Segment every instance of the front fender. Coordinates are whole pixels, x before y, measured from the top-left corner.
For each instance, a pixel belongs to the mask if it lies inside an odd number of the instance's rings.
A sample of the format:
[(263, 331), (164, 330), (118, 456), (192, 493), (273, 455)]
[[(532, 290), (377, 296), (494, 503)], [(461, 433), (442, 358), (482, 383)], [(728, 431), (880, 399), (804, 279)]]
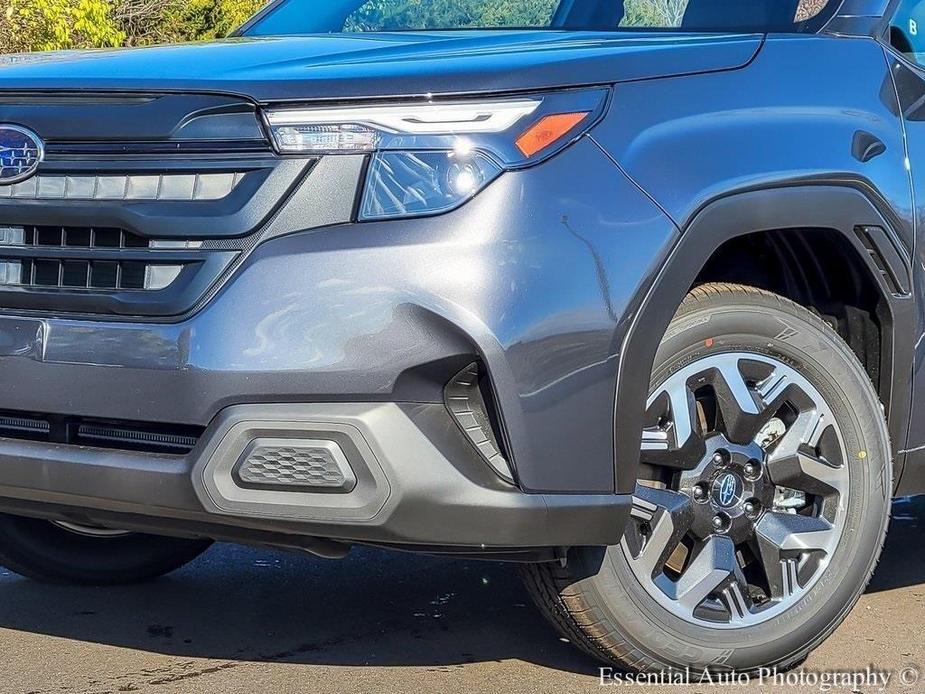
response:
[[(861, 258), (880, 288), (888, 316), (881, 368), (886, 391), (880, 394), (889, 405), (888, 418), (894, 450), (900, 450), (907, 437), (911, 400), (908, 366), (912, 360), (915, 329), (915, 304), (911, 296), (893, 294), (854, 230), (860, 226), (877, 226), (896, 234), (883, 201), (876, 201), (852, 183), (823, 185), (798, 185), (749, 191), (721, 198), (705, 206), (689, 223), (652, 284), (640, 299), (639, 307), (622, 347), (616, 398), (616, 451), (618, 492), (632, 492), (626, 481), (634, 480), (639, 457), (644, 410), (655, 353), (676, 309), (710, 257), (725, 241), (742, 235), (773, 230), (820, 228), (831, 229), (843, 234)], [(906, 272), (911, 272), (907, 257), (903, 261)]]

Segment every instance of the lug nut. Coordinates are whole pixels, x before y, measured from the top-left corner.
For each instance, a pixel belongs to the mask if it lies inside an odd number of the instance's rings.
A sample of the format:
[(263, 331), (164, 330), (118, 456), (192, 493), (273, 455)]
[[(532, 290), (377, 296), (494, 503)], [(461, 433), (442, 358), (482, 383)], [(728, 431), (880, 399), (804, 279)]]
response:
[(717, 451), (712, 458), (713, 463), (720, 466), (725, 465), (726, 461), (726, 457), (721, 451)]
[(705, 487), (701, 482), (693, 487), (692, 492), (693, 497), (695, 501), (704, 501), (707, 496), (707, 491)]
[(746, 476), (753, 479), (758, 477), (761, 473), (759, 466), (753, 462), (750, 462), (745, 465), (744, 471)]
[(712, 525), (715, 531), (722, 533), (726, 531), (728, 527), (728, 518), (721, 514), (715, 516), (712, 520)]
[(752, 519), (756, 518), (761, 512), (762, 507), (759, 501), (753, 499), (745, 502), (744, 507), (745, 514)]

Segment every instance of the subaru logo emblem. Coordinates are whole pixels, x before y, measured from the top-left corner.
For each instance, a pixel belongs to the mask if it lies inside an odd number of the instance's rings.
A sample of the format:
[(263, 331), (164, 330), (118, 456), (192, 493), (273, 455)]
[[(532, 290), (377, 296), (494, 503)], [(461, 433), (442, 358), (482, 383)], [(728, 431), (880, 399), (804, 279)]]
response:
[(735, 504), (740, 499), (740, 485), (737, 476), (731, 473), (727, 473), (717, 478), (714, 484), (714, 495), (715, 501), (720, 507), (727, 508)]
[(22, 181), (34, 175), (44, 156), (44, 146), (40, 138), (34, 133), (26, 128), (20, 126), (7, 124), (0, 124), (0, 186), (9, 185)]

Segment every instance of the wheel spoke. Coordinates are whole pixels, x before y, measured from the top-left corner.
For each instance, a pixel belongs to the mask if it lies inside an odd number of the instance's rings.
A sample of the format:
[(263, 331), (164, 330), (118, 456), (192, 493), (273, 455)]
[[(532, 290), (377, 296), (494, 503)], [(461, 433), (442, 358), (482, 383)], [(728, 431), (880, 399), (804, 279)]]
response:
[(807, 552), (830, 552), (836, 534), (832, 525), (823, 518), (780, 512), (769, 512), (764, 515), (756, 526), (755, 540), (759, 550), (759, 556), (769, 584), (773, 598), (783, 598), (791, 595), (800, 588), (797, 578), (797, 570), (800, 557)]
[(730, 583), (723, 590), (721, 594), (721, 598), (733, 620), (745, 618), (746, 615), (751, 613), (751, 600), (748, 596), (745, 588), (746, 584), (744, 577), (738, 572), (735, 580)]
[[(737, 358), (722, 361), (718, 366), (712, 380), (717, 406), (722, 418), (726, 436), (732, 441), (743, 443), (751, 442), (793, 392), (795, 388), (787, 374), (778, 369), (768, 370), (768, 365), (750, 360)], [(753, 389), (749, 387), (745, 374), (750, 370), (757, 373), (747, 375), (754, 377), (756, 384)]]
[(711, 594), (720, 594), (733, 583), (738, 582), (741, 574), (735, 555), (735, 546), (732, 540), (726, 537), (714, 536), (705, 541), (674, 585), (674, 598), (687, 614), (691, 614)]
[(639, 572), (652, 577), (662, 572), (665, 564), (691, 526), (693, 515), (690, 499), (686, 495), (673, 491), (656, 489), (639, 485), (633, 499), (632, 516), (639, 521), (646, 523), (651, 529), (638, 553), (631, 561)]
[(693, 393), (681, 378), (670, 387), (650, 398), (645, 418), (654, 424), (645, 428), (642, 435), (641, 456), (643, 461), (650, 464), (681, 469), (691, 469), (705, 452), (703, 434), (698, 423), (696, 402)]
[(780, 553), (787, 552), (802, 552), (814, 550), (826, 550), (834, 533), (832, 524), (823, 518), (783, 512), (767, 512), (756, 525), (755, 529), (760, 542)]
[(834, 493), (843, 495), (848, 485), (847, 470), (844, 466), (836, 467), (829, 464), (815, 454), (814, 447), (818, 442), (827, 423), (825, 415), (813, 410), (801, 413), (768, 455), (767, 466), (770, 477), (776, 485), (826, 497)]
[(753, 394), (739, 369), (739, 359), (724, 359), (716, 368), (712, 384), (716, 393), (719, 407), (724, 416), (736, 417), (742, 414), (758, 415), (759, 411), (759, 406)]

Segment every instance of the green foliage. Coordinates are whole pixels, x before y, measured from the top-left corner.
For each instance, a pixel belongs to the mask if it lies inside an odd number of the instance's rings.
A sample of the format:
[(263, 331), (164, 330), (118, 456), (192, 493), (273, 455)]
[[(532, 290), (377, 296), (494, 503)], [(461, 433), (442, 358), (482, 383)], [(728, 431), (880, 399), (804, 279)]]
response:
[(47, 50), (91, 46), (99, 47), (120, 45), (126, 37), (110, 16), (110, 3), (106, 0), (0, 0), (5, 31), (0, 32), (0, 41), (6, 39), (6, 43), (0, 43), (0, 50)]
[(465, 27), (530, 27), (547, 25), (560, 0), (371, 0), (348, 18), (346, 29), (353, 31), (373, 31), (397, 29), (450, 28)]
[(131, 45), (143, 45), (158, 43), (205, 40), (223, 37), (239, 26), (262, 6), (266, 0), (113, 0), (115, 15), (128, 36), (127, 43)]
[[(0, 0), (0, 53), (35, 50), (100, 47), (205, 40), (225, 36), (259, 9), (268, 0)], [(560, 0), (369, 0), (347, 18), (346, 31), (369, 31), (401, 29), (547, 26)], [(626, 0), (623, 26), (666, 27), (679, 25), (688, 0)], [(823, 2), (819, 0), (802, 0), (806, 2)]]
[(629, 27), (660, 27), (664, 28), (680, 26), (685, 11), (689, 0), (625, 0), (624, 17), (620, 26)]
[[(347, 29), (354, 31), (374, 31), (396, 29), (408, 29), (472, 27), (543, 27), (548, 25), (554, 11), (559, 4), (559, 0), (370, 0), (348, 18)], [(688, 0), (625, 0), (625, 13), (621, 27), (675, 27), (681, 22)]]
[(212, 39), (224, 36), (240, 25), (263, 5), (266, 0), (0, 0), (0, 53), (41, 50), (103, 47)]

